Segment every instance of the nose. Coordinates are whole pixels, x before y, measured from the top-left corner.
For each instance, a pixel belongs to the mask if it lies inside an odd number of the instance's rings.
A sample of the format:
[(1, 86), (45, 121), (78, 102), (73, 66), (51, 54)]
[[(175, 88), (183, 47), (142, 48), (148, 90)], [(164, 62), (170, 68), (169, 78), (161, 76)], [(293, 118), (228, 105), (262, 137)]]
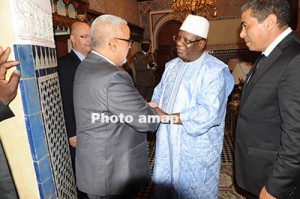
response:
[(184, 45), (184, 42), (182, 38), (180, 39), (175, 40), (175, 42), (176, 46), (180, 46)]
[(176, 45), (178, 45), (183, 44), (183, 40), (181, 39), (179, 39), (175, 41)]
[(244, 29), (243, 27), (240, 33), (240, 37), (244, 39), (246, 35), (245, 27)]

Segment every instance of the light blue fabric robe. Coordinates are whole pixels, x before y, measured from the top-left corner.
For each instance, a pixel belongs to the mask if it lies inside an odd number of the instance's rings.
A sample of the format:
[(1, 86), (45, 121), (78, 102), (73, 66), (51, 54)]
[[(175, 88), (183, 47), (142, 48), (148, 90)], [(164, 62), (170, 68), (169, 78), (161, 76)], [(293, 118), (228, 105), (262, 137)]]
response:
[(153, 181), (155, 185), (152, 198), (162, 199), (167, 198), (214, 199), (218, 199), (218, 188), (219, 180), (220, 160), (223, 143), (227, 99), (233, 88), (234, 82), (233, 78), (228, 68), (224, 63), (207, 53), (203, 53), (201, 57), (194, 62), (184, 63), (181, 58), (176, 58), (167, 63), (162, 79), (155, 89), (153, 96), (152, 101), (158, 103), (161, 108), (168, 113), (180, 113), (180, 115), (183, 125), (169, 124), (161, 124), (157, 132), (155, 158), (153, 176)]

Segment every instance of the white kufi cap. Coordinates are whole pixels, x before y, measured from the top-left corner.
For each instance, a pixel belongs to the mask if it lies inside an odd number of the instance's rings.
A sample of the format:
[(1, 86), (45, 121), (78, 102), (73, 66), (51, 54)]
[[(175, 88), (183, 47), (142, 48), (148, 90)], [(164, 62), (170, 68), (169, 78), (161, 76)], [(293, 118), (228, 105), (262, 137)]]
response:
[(180, 30), (182, 30), (193, 34), (201, 37), (207, 39), (208, 34), (209, 30), (209, 21), (203, 17), (189, 14), (185, 20), (184, 21), (180, 28)]

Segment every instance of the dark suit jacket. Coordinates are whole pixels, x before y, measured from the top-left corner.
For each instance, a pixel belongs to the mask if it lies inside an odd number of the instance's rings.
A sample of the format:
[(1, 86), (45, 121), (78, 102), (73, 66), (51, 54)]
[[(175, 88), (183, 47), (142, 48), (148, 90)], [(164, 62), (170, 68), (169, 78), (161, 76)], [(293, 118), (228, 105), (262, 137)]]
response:
[[(100, 56), (91, 52), (86, 59), (81, 62), (76, 72), (74, 82), (74, 102), (77, 130), (76, 169), (76, 175), (77, 185), (80, 190), (89, 194), (100, 196), (113, 195), (121, 195), (132, 194), (135, 189), (146, 184), (150, 179), (150, 169), (147, 146), (146, 133), (141, 132), (155, 131), (158, 125), (157, 123), (145, 123), (139, 122), (139, 116), (155, 115), (154, 109), (150, 108), (135, 88), (132, 79), (127, 72), (123, 71)], [(133, 118), (131, 123), (125, 123), (120, 121), (110, 122), (101, 121), (101, 118), (92, 123), (92, 113), (101, 114), (105, 117), (122, 115)]]
[(0, 101), (0, 122), (4, 120), (14, 116), (14, 115), (10, 108), (4, 104)]
[[(5, 157), (4, 149), (3, 151), (1, 140), (0, 141), (0, 198), (12, 199), (16, 199), (18, 198), (17, 193), (9, 167), (6, 156)], [(14, 116), (13, 112), (11, 111), (9, 107), (0, 102), (0, 122), (4, 120)]]
[(58, 72), (59, 78), (62, 97), (64, 114), (65, 118), (66, 126), (67, 130), (68, 138), (75, 136), (76, 136), (76, 127), (74, 111), (73, 98), (73, 85), (75, 73), (76, 70), (81, 61), (72, 49), (68, 54), (58, 59)]
[(264, 185), (268, 192), (272, 195), (279, 198), (299, 198), (300, 188), (299, 184), (300, 180), (300, 46), (299, 39), (293, 31), (282, 41), (278, 44), (265, 61), (257, 70), (248, 85), (245, 86), (242, 96), (238, 118), (236, 137), (236, 178), (239, 186), (250, 192), (258, 195)]

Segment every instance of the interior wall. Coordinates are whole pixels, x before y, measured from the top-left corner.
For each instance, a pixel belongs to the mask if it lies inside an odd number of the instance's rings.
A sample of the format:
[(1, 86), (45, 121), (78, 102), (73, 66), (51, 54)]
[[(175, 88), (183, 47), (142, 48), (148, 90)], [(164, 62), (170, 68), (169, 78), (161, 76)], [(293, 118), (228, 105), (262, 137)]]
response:
[(95, 11), (100, 12), (106, 14), (112, 14), (121, 17), (127, 21), (136, 25), (140, 26), (139, 10), (139, 6), (137, 1), (135, 0), (110, 0), (108, 1), (90, 0), (90, 6), (89, 8)]
[(227, 18), (229, 19), (215, 20), (211, 20), (210, 23), (210, 27), (209, 34), (207, 42), (207, 45), (212, 47), (210, 48), (213, 49), (224, 49), (233, 48), (235, 49), (241, 47), (242, 43), (244, 43), (244, 40), (240, 38), (239, 34), (241, 30), (241, 27), (240, 22), (241, 24), (240, 18)]

